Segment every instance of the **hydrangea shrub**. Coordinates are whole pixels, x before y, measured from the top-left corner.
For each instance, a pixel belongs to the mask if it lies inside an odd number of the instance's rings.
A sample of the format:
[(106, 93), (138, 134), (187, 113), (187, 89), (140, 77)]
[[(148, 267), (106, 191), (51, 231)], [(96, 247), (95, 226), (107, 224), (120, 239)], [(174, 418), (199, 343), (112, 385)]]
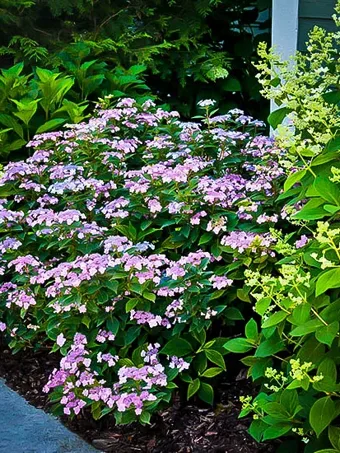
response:
[(123, 99), (110, 108), (98, 109), (96, 116), (85, 122), (69, 126), (65, 131), (38, 135), (28, 144), (32, 152), (28, 160), (8, 163), (1, 178), (1, 274), (0, 328), (14, 350), (27, 347), (45, 347), (62, 353), (60, 367), (53, 372), (45, 386), (59, 411), (72, 416), (89, 406), (95, 419), (112, 412), (118, 423), (128, 423), (136, 419), (147, 424), (152, 413), (170, 402), (173, 392), (184, 389), (189, 399), (196, 394), (205, 402), (212, 403), (214, 395), (211, 380), (226, 369), (224, 346), (236, 322), (241, 321), (249, 306), (249, 290), (243, 288), (245, 269), (255, 272), (272, 269), (276, 258), (274, 247), (280, 237), (271, 228), (277, 223), (281, 210), (280, 203), (273, 202), (279, 191), (284, 171), (278, 162), (281, 152), (270, 139), (258, 133), (263, 124), (235, 110), (225, 115), (217, 115), (212, 101), (201, 101), (202, 117), (200, 122), (182, 123), (177, 113), (158, 108), (151, 100), (139, 105), (132, 99)]

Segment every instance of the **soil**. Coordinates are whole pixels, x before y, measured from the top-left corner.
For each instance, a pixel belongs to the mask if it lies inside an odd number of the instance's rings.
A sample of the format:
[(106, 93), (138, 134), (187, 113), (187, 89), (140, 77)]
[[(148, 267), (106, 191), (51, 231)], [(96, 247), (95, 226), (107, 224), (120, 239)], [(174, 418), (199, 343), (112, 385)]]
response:
[[(218, 391), (219, 403), (213, 408), (206, 408), (199, 405), (189, 404), (184, 405), (177, 401), (172, 407), (156, 416), (152, 421), (151, 426), (145, 427), (135, 424), (127, 426), (114, 426), (113, 418), (107, 417), (99, 421), (94, 421), (86, 410), (73, 420), (64, 417), (60, 417), (63, 423), (98, 449), (105, 452), (128, 453), (142, 452), (153, 453), (199, 453), (203, 452), (216, 453), (272, 453), (276, 451), (277, 446), (276, 442), (258, 444), (247, 434), (250, 419), (237, 419), (240, 410), (239, 395), (250, 394), (253, 390), (242, 369), (232, 380), (220, 383)], [(12, 355), (9, 349), (0, 344), (0, 376), (6, 380), (7, 385), (19, 393), (34, 406), (49, 412), (51, 406), (46, 395), (41, 390), (51, 371), (59, 364), (59, 358), (56, 354), (52, 355), (45, 352), (25, 351)]]

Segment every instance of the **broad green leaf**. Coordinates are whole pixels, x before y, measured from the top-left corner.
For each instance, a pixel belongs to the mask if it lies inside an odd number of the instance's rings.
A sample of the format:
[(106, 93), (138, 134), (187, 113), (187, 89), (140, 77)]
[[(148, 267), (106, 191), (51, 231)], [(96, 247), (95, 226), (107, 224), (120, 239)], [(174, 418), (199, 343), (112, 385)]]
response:
[(340, 136), (338, 136), (336, 137), (328, 142), (328, 143), (325, 150), (331, 152), (340, 150)]
[(326, 396), (317, 400), (313, 405), (310, 411), (309, 417), (309, 421), (311, 426), (315, 432), (318, 438), (322, 432), (328, 427), (336, 415), (336, 410), (335, 405), (332, 399), (328, 396)]
[(236, 353), (243, 353), (247, 352), (253, 348), (254, 347), (251, 343), (250, 344), (246, 338), (237, 338), (229, 340), (225, 343), (224, 348), (231, 352)]
[(187, 393), (187, 398), (188, 400), (199, 390), (200, 386), (200, 381), (197, 377), (195, 380), (189, 383)]
[(317, 340), (331, 347), (332, 343), (339, 331), (339, 321), (335, 321), (330, 324), (326, 326), (325, 325), (321, 327), (316, 331), (315, 335)]
[(266, 429), (263, 434), (263, 441), (278, 438), (289, 432), (293, 426), (291, 424), (287, 423), (278, 423)]
[(208, 378), (212, 378), (221, 373), (225, 370), (221, 369), (223, 368), (213, 367), (208, 369), (200, 376)]
[(214, 396), (214, 392), (213, 387), (209, 384), (202, 382), (201, 383), (198, 393), (199, 398), (208, 404), (212, 405), (213, 404)]
[(262, 328), (266, 328), (274, 326), (278, 324), (287, 318), (288, 314), (287, 313), (283, 311), (280, 311), (273, 314), (267, 319), (265, 321), (262, 325)]
[(143, 411), (140, 415), (139, 419), (142, 424), (150, 424), (151, 415), (150, 412), (146, 411)]
[(257, 357), (267, 357), (271, 356), (284, 349), (285, 348), (285, 344), (275, 336), (273, 335), (272, 337), (267, 340), (266, 340), (259, 345), (255, 353), (256, 358)]
[(173, 338), (161, 349), (160, 353), (168, 355), (173, 356), (181, 357), (186, 355), (191, 352), (192, 352), (193, 348), (189, 342), (181, 338)]
[(329, 426), (328, 431), (328, 433), (329, 439), (332, 445), (335, 449), (340, 450), (340, 427), (333, 426)]
[(234, 92), (241, 91), (242, 88), (240, 83), (237, 79), (230, 77), (229, 76), (226, 80), (221, 83), (221, 86), (224, 91), (229, 91)]
[(46, 122), (36, 130), (37, 135), (38, 134), (54, 130), (59, 126), (67, 121), (65, 118), (54, 118), (56, 119), (52, 119)]
[(293, 336), (303, 336), (308, 334), (314, 332), (324, 324), (318, 319), (314, 319), (309, 321), (302, 325), (298, 326), (291, 331), (290, 335)]
[(259, 420), (253, 420), (249, 428), (249, 433), (257, 442), (261, 442), (263, 433), (268, 427), (268, 424), (264, 423), (262, 420), (258, 419)]
[(3, 113), (0, 113), (0, 123), (9, 128), (13, 129), (16, 133), (22, 139), (24, 138), (24, 134), (22, 126), (11, 116)]
[(279, 124), (281, 124), (286, 117), (291, 111), (290, 109), (286, 107), (282, 107), (270, 113), (268, 117), (268, 122), (273, 129), (276, 129)]
[(268, 402), (262, 406), (262, 408), (266, 414), (267, 414), (279, 420), (283, 421), (283, 420), (287, 421), (289, 419), (290, 415), (286, 410), (284, 406), (277, 402)]
[(227, 319), (232, 320), (244, 320), (244, 318), (240, 310), (234, 307), (229, 307), (224, 311), (224, 315)]
[(126, 304), (126, 312), (129, 312), (134, 309), (139, 302), (139, 299), (137, 298), (131, 298), (133, 299), (129, 299)]
[(319, 450), (315, 453), (339, 453), (340, 450), (336, 449), (337, 450), (333, 449), (322, 449), (324, 450)]
[(284, 184), (284, 191), (286, 191), (290, 189), (293, 185), (301, 181), (304, 176), (305, 176), (307, 170), (303, 169), (301, 170), (300, 170), (290, 174), (286, 180)]
[(253, 318), (249, 320), (245, 327), (245, 332), (246, 338), (251, 340), (256, 341), (258, 337), (258, 327), (256, 322)]
[(226, 369), (224, 359), (222, 355), (222, 354), (215, 350), (211, 349), (204, 349), (204, 352), (208, 360), (213, 363), (217, 365), (223, 369), (224, 370)]
[(336, 183), (330, 181), (329, 177), (322, 175), (318, 175), (315, 179), (313, 184), (314, 188), (319, 195), (320, 196), (327, 201), (332, 204), (338, 206), (340, 205), (340, 189)]
[(340, 268), (336, 268), (327, 271), (322, 274), (321, 274), (316, 283), (316, 296), (318, 296), (322, 294), (328, 290), (328, 289), (339, 288), (340, 286)]

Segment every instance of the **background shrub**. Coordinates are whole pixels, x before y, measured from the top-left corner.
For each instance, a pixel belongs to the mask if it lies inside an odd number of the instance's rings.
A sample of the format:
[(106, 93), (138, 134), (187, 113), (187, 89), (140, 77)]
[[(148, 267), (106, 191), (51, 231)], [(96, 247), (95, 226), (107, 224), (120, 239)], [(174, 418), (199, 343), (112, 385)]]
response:
[(146, 65), (149, 77), (148, 84), (153, 92), (187, 118), (195, 113), (197, 101), (203, 98), (218, 99), (222, 113), (239, 106), (264, 118), (268, 108), (266, 103), (262, 103), (252, 63), (256, 59), (256, 48), (259, 41), (269, 41), (268, 11), (264, 13), (270, 6), (270, 0), (184, 0), (141, 1), (93, 0), (76, 1), (44, 0), (2, 0), (0, 4), (2, 25), (0, 35), (1, 66), (9, 67), (14, 62), (24, 61), (27, 66), (38, 65), (47, 69), (54, 69), (59, 66), (58, 60), (61, 54), (69, 52), (74, 43), (79, 43), (90, 52), (89, 60), (98, 60), (101, 64), (105, 63), (110, 71), (118, 67), (128, 68), (134, 65)]
[(19, 63), (8, 69), (2, 69), (0, 79), (0, 142), (0, 157), (2, 161), (8, 161), (8, 154), (14, 155), (17, 160), (28, 153), (24, 146), (35, 133), (41, 133), (54, 130), (66, 123), (79, 123), (93, 111), (95, 103), (88, 100), (91, 95), (102, 96), (109, 94), (111, 98), (117, 98), (123, 95), (131, 95), (140, 101), (152, 97), (143, 79), (144, 66), (133, 66), (127, 70), (117, 68), (112, 71), (107, 70), (105, 63), (100, 63), (95, 60), (89, 61), (83, 61), (88, 54), (81, 44), (72, 46), (72, 52), (61, 54), (59, 58), (60, 72), (35, 67), (32, 73), (25, 74), (23, 63)]

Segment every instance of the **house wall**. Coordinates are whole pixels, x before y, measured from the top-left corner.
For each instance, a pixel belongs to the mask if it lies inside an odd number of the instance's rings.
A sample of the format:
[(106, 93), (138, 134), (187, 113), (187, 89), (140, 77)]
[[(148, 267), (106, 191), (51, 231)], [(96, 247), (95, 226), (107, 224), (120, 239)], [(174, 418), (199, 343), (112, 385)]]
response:
[[(306, 47), (305, 43), (308, 37), (308, 32), (316, 25), (324, 28), (329, 31), (335, 31), (336, 29), (332, 16), (334, 13), (334, 8), (337, 0), (299, 0), (299, 13), (298, 36), (297, 49), (303, 51)], [(292, 0), (283, 0), (288, 3)]]

